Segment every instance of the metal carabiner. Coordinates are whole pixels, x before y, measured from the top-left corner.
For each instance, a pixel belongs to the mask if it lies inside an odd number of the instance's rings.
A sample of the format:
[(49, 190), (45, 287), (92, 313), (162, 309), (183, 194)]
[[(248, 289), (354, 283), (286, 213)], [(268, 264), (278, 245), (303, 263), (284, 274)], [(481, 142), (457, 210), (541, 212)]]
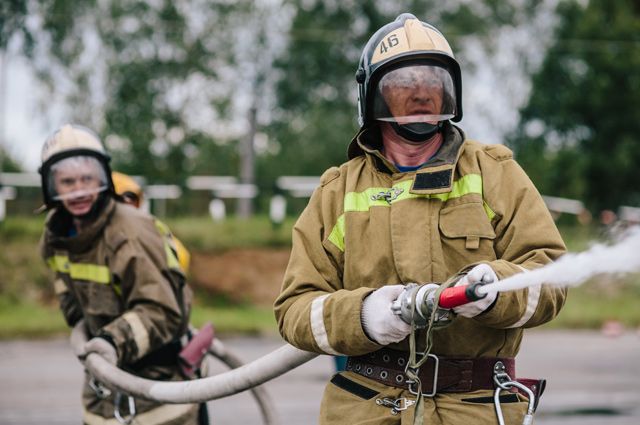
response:
[(92, 376), (91, 377), (88, 383), (89, 387), (93, 390), (98, 398), (98, 399), (103, 400), (109, 397), (112, 393), (110, 389), (104, 386)]
[(500, 402), (500, 390), (509, 390), (514, 387), (520, 389), (526, 393), (529, 398), (527, 412), (523, 419), (522, 425), (533, 425), (533, 417), (535, 410), (535, 395), (529, 388), (522, 384), (511, 379), (507, 373), (503, 363), (499, 361), (494, 365), (494, 381), (496, 385), (496, 389), (494, 393), (494, 404), (499, 425), (505, 425)]
[(417, 402), (414, 400), (408, 399), (403, 397), (396, 399), (386, 397), (381, 399), (376, 399), (376, 404), (391, 408), (391, 414), (395, 416), (400, 412), (406, 410)]
[(136, 414), (135, 399), (131, 396), (127, 396), (128, 400), (128, 404), (129, 414), (125, 417), (122, 416), (120, 412), (120, 403), (123, 395), (121, 392), (117, 392), (115, 396), (114, 403), (114, 416), (120, 424), (126, 425), (130, 425), (133, 421)]

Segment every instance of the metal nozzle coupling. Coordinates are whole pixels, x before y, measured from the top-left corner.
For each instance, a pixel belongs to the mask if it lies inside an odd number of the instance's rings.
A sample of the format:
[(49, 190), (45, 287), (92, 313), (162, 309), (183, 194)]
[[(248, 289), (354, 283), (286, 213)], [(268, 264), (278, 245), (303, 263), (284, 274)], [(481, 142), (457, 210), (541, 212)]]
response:
[[(395, 315), (399, 315), (402, 320), (408, 324), (415, 323), (417, 328), (425, 328), (428, 324), (432, 314), (435, 304), (435, 295), (440, 285), (432, 283), (421, 285), (410, 283), (405, 288), (398, 298), (392, 304), (391, 308)], [(434, 320), (433, 327), (443, 327), (448, 325), (453, 319), (453, 313), (449, 310), (438, 308)]]

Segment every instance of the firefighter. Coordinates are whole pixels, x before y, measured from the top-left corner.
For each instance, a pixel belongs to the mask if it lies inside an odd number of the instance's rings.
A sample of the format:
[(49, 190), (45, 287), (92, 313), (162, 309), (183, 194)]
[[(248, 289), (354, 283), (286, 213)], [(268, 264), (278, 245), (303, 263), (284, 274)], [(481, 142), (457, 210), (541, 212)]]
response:
[[(187, 333), (192, 295), (176, 257), (172, 236), (167, 226), (150, 215), (116, 201), (109, 163), (109, 157), (98, 137), (89, 129), (68, 123), (55, 131), (44, 143), (40, 170), (44, 203), (49, 212), (41, 242), (42, 256), (55, 274), (54, 288), (67, 324), (73, 326), (83, 319), (89, 338), (81, 357), (95, 352), (122, 369), (142, 377), (157, 380), (183, 380), (177, 361), (181, 343)], [(163, 405), (147, 400), (133, 399), (104, 387), (87, 374), (82, 395), (84, 409), (82, 421), (86, 424), (114, 424), (126, 422), (153, 424), (198, 424), (198, 405)]]
[[(292, 251), (281, 291), (273, 306), (282, 337), (297, 348), (318, 353), (349, 356), (346, 371), (334, 375), (326, 387), (320, 407), (320, 424), (433, 424), (460, 425), (497, 423), (493, 400), (495, 367), (503, 364), (505, 376), (515, 379), (515, 360), (525, 328), (535, 327), (555, 318), (565, 301), (566, 289), (541, 285), (491, 296), (453, 309), (455, 317), (447, 327), (418, 329), (412, 339), (412, 328), (389, 308), (408, 283), (460, 285), (501, 279), (548, 264), (567, 250), (539, 193), (505, 146), (484, 144), (469, 139), (455, 123), (462, 119), (462, 92), (460, 68), (445, 37), (433, 26), (406, 12), (376, 32), (365, 45), (356, 74), (360, 130), (348, 146), (348, 163), (328, 169), (293, 229)], [(520, 423), (529, 405), (521, 394), (504, 392), (498, 397), (507, 423)], [(422, 352), (430, 353), (422, 367), (414, 369), (406, 366)]]
[[(115, 192), (124, 203), (134, 206), (136, 208), (140, 208), (144, 201), (144, 193), (141, 186), (137, 183), (135, 179), (128, 175), (117, 171), (112, 171), (112, 179)], [(177, 258), (184, 273), (187, 277), (189, 271), (191, 255), (187, 249), (177, 237), (173, 236), (173, 241), (175, 246)]]

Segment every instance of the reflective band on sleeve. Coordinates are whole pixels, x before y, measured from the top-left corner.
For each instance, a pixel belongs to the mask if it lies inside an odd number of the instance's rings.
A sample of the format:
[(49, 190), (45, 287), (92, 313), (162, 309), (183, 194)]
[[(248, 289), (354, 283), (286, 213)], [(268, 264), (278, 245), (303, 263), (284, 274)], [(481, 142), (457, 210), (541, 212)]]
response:
[(183, 270), (178, 259), (177, 254), (177, 250), (173, 241), (173, 236), (168, 226), (159, 220), (155, 220), (155, 224), (156, 228), (162, 237), (164, 242), (164, 246), (167, 262), (169, 268), (174, 269)]
[(63, 280), (58, 278), (54, 280), (53, 287), (54, 285), (54, 291), (56, 295), (60, 295), (65, 293), (69, 291)]
[(329, 236), (328, 240), (334, 244), (340, 251), (344, 251), (344, 238), (345, 230), (344, 232), (345, 217), (343, 213), (338, 219), (336, 223)]
[(57, 255), (48, 258), (47, 262), (50, 268), (54, 271), (67, 274), (73, 279), (89, 281), (97, 283), (106, 284), (110, 283), (111, 279), (110, 271), (107, 266), (87, 263), (70, 263), (68, 256)]
[[(542, 285), (529, 286), (528, 291), (527, 304), (525, 312), (521, 318), (514, 324), (508, 327), (511, 328), (515, 328), (523, 326), (527, 322), (531, 319), (536, 310), (538, 305), (542, 287)], [(528, 270), (519, 265), (515, 265), (524, 271), (522, 272), (528, 272)]]
[[(197, 404), (165, 404), (146, 412), (136, 414), (133, 423), (141, 425), (149, 425), (163, 423), (188, 423), (187, 419), (191, 416), (195, 417), (196, 413)], [(114, 418), (105, 418), (88, 411), (85, 409), (83, 413), (83, 422), (89, 425), (119, 425), (122, 423)], [(126, 397), (121, 403), (126, 404)]]
[(310, 318), (312, 333), (317, 344), (321, 350), (328, 354), (337, 355), (341, 355), (330, 346), (328, 339), (328, 337), (324, 323), (323, 307), (325, 299), (331, 294), (325, 294), (314, 299), (311, 305)]
[(98, 283), (107, 284), (110, 282), (110, 272), (108, 267), (99, 265), (79, 263), (70, 263), (70, 274), (71, 278), (76, 279), (90, 281)]
[(137, 313), (130, 311), (122, 315), (122, 318), (127, 321), (132, 331), (134, 340), (138, 349), (138, 357), (141, 357), (146, 354), (149, 349), (150, 344), (149, 341), (149, 335), (147, 330), (142, 321)]
[[(344, 212), (365, 212), (374, 207), (388, 207), (392, 204), (410, 199), (415, 199), (419, 198), (428, 199), (438, 199), (444, 202), (470, 194), (474, 194), (483, 195), (483, 187), (482, 176), (478, 174), (467, 174), (454, 182), (450, 192), (438, 194), (411, 194), (410, 190), (413, 184), (413, 179), (401, 181), (390, 188), (369, 188), (361, 192), (349, 192), (345, 194), (344, 203)], [(327, 240), (331, 242), (342, 251), (344, 251), (344, 237), (345, 233), (344, 214), (339, 217)], [(397, 188), (399, 194), (397, 197), (388, 202), (384, 199), (377, 196), (378, 194), (388, 192)], [(483, 207), (490, 221), (497, 215), (483, 200)]]
[(47, 258), (47, 263), (50, 269), (56, 272), (65, 273), (69, 273), (70, 266), (68, 257), (60, 255), (55, 255)]

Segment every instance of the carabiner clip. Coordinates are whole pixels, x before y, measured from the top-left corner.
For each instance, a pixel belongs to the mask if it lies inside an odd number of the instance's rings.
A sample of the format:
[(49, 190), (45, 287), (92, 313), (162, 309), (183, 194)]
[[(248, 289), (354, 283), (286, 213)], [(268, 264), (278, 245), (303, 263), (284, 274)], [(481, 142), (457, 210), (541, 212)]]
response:
[(109, 397), (112, 393), (110, 389), (104, 386), (92, 376), (91, 377), (88, 383), (89, 387), (94, 391), (98, 399), (103, 400)]
[(117, 392), (115, 396), (114, 403), (114, 416), (120, 424), (126, 425), (130, 425), (133, 421), (136, 414), (135, 399), (131, 396), (127, 396), (128, 400), (128, 404), (129, 414), (125, 417), (122, 416), (120, 412), (120, 403), (123, 395), (121, 392)]
[(505, 425), (504, 419), (500, 403), (500, 390), (510, 390), (513, 386), (525, 392), (529, 398), (527, 412), (523, 419), (522, 425), (532, 425), (535, 408), (535, 395), (528, 387), (516, 381), (512, 380), (506, 372), (506, 368), (502, 362), (498, 361), (494, 366), (494, 380), (496, 387), (494, 394), (494, 404), (499, 425)]

